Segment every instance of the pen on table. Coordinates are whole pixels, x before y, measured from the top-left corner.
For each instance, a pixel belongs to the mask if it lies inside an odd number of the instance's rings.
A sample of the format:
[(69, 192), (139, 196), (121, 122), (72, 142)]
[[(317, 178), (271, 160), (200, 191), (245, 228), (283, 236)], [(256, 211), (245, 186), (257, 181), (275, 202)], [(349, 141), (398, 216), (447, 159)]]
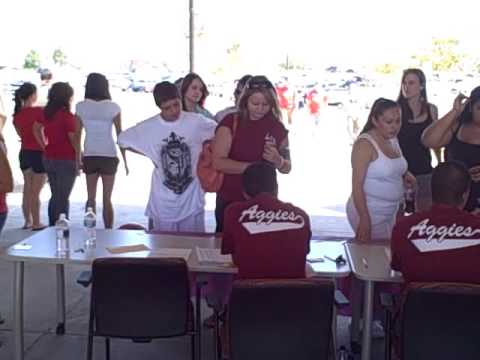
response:
[(365, 257), (362, 257), (362, 262), (365, 268), (368, 268), (368, 263)]

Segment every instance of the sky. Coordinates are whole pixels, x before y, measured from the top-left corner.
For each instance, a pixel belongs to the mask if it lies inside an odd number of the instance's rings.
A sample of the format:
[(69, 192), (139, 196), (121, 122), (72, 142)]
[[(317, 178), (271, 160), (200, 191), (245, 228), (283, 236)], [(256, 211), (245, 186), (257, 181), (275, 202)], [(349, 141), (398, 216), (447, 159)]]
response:
[[(322, 1), (318, 0), (235, 0), (194, 0), (196, 17), (196, 68), (202, 70), (229, 67), (228, 63), (237, 61), (246, 67), (265, 68), (288, 59), (308, 64), (353, 63), (384, 63), (408, 58), (411, 54), (428, 48), (433, 37), (454, 37), (469, 51), (474, 51), (477, 44), (472, 31), (477, 22), (478, 3), (465, 0), (451, 2), (368, 0), (359, 1), (349, 0)], [(159, 63), (166, 62), (173, 68), (184, 69), (188, 67), (188, 0), (84, 0), (76, 2), (69, 0), (2, 0), (2, 49), (0, 53), (0, 64), (21, 64), (29, 49), (36, 49), (47, 62), (55, 48), (61, 48), (72, 63), (89, 68), (117, 67), (133, 59), (144, 59)], [(235, 44), (239, 44), (239, 50), (232, 55), (226, 51)]]

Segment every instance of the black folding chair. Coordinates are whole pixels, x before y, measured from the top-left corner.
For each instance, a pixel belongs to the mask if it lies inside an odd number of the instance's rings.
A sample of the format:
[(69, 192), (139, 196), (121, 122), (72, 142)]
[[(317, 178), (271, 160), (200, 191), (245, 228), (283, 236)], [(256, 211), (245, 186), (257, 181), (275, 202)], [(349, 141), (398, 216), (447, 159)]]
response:
[(200, 338), (200, 334), (196, 330), (193, 312), (193, 306), (190, 299), (190, 288), (187, 265), (183, 259), (134, 258), (102, 258), (94, 261), (92, 268), (92, 286), (88, 337), (87, 360), (91, 360), (93, 351), (93, 336), (100, 336), (105, 337), (106, 352), (106, 360), (110, 359), (110, 338), (124, 338), (131, 339), (135, 342), (149, 342), (154, 339), (189, 335), (191, 339), (191, 358), (195, 360), (196, 346), (196, 335)]
[(227, 319), (227, 328), (229, 332), (230, 358), (234, 360), (248, 359), (253, 360), (267, 359), (284, 360), (304, 360), (312, 359), (319, 360), (328, 358), (331, 345), (332, 318), (334, 302), (334, 282), (306, 279), (297, 280), (267, 280), (237, 281), (234, 285), (229, 303)]
[(387, 313), (386, 346), (385, 358), (390, 360), (392, 336), (398, 337), (398, 352), (401, 359), (443, 360), (457, 359), (468, 360), (480, 359), (480, 286), (467, 284), (437, 283), (413, 283), (408, 285), (402, 298), (396, 306), (399, 312), (392, 323), (391, 316), (394, 305), (390, 300), (382, 299), (383, 303), (390, 309)]

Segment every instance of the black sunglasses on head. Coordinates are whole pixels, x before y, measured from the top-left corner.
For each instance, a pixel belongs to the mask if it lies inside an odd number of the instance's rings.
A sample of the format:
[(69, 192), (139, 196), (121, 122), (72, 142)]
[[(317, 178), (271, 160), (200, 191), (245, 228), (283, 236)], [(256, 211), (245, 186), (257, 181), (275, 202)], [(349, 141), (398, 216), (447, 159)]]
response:
[(268, 79), (264, 77), (258, 78), (253, 77), (247, 82), (246, 87), (248, 89), (274, 89), (274, 88), (272, 84)]

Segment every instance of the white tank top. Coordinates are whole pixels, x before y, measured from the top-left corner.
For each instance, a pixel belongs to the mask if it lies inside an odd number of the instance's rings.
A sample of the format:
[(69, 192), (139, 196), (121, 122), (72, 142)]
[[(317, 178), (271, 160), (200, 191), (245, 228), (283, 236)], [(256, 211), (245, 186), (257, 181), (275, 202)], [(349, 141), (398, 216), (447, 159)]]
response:
[(366, 133), (360, 135), (358, 139), (365, 139), (371, 143), (377, 152), (377, 158), (369, 164), (364, 183), (364, 191), (368, 200), (373, 201), (377, 200), (381, 201), (398, 203), (403, 197), (404, 193), (403, 176), (407, 170), (407, 163), (402, 154), (397, 138), (390, 139), (390, 142), (400, 155), (398, 158), (390, 158), (384, 154), (372, 136)]

